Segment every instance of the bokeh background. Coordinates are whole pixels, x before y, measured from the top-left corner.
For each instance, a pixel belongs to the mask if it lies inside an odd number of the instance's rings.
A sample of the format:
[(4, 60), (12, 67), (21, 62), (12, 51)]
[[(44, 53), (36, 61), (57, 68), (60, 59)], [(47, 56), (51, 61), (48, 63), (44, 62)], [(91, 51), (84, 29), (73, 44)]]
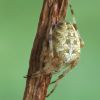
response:
[[(25, 79), (22, 77), (27, 73), (30, 54), (33, 42), (37, 28), (38, 21), (43, 1), (44, 0), (0, 0), (0, 100), (22, 100), (25, 86)], [(47, 100), (100, 100), (100, 11), (99, 13), (100, 5), (100, 1), (98, 0), (71, 0), (72, 4), (74, 8), (77, 20), (78, 25), (81, 35), (83, 38), (85, 42), (85, 46), (82, 50), (80, 62), (77, 67), (72, 70), (69, 74), (60, 81), (59, 85), (56, 90)]]

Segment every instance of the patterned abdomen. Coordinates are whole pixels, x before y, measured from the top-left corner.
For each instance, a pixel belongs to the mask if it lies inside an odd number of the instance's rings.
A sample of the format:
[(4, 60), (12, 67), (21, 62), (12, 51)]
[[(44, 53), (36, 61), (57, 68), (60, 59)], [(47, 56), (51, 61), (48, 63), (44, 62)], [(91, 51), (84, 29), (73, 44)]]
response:
[(59, 62), (60, 61), (58, 65), (61, 65), (58, 67), (63, 66), (69, 64), (74, 61), (78, 59), (79, 59), (80, 53), (80, 37), (78, 32), (77, 32), (72, 24), (66, 24), (66, 22), (62, 21), (64, 22), (59, 22), (53, 30), (53, 50), (54, 56), (59, 58)]

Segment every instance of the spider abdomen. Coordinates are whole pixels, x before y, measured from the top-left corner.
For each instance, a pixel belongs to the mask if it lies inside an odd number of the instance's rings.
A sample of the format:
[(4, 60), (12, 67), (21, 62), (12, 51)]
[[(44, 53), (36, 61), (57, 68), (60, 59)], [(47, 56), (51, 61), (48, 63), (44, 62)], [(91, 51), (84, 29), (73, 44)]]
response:
[(60, 61), (59, 64), (60, 65), (62, 66), (63, 64), (63, 66), (67, 64), (69, 64), (73, 61), (77, 60), (79, 58), (80, 54), (80, 38), (78, 32), (77, 32), (72, 24), (66, 24), (66, 22), (61, 22), (57, 24), (53, 31), (52, 38), (53, 36), (53, 50), (54, 56), (58, 57)]

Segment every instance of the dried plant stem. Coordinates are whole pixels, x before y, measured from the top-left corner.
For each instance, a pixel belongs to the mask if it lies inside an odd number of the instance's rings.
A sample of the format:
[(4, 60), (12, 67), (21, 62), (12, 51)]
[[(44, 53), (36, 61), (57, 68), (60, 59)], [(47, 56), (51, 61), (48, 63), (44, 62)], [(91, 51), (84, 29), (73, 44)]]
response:
[[(29, 65), (28, 75), (32, 75), (32, 73), (33, 73), (40, 69), (40, 56), (42, 48), (43, 41), (48, 33), (48, 31), (52, 25), (53, 24), (55, 24), (59, 19), (64, 18), (65, 18), (66, 14), (67, 4), (68, 4), (68, 0), (44, 0), (43, 7), (41, 13), (39, 22), (37, 31), (35, 40), (33, 46), (31, 53)], [(51, 79), (51, 75), (50, 74), (48, 75), (41, 75), (40, 77), (32, 79), (33, 78), (27, 78), (26, 82), (26, 86), (23, 98), (23, 100), (45, 100), (45, 97), (47, 93), (47, 89), (49, 85)]]

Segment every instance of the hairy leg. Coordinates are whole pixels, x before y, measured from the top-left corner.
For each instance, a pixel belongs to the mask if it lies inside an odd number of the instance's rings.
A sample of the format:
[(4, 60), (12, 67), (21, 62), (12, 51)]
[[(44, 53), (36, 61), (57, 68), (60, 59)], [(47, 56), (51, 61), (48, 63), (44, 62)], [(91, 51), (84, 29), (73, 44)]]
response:
[[(54, 91), (55, 90), (58, 84), (58, 83), (72, 69), (70, 65), (62, 74), (58, 76), (58, 78), (57, 79), (49, 84), (54, 84), (54, 86), (53, 89), (50, 91), (50, 93), (48, 93), (46, 97), (50, 96)], [(55, 83), (55, 84), (54, 83)]]

